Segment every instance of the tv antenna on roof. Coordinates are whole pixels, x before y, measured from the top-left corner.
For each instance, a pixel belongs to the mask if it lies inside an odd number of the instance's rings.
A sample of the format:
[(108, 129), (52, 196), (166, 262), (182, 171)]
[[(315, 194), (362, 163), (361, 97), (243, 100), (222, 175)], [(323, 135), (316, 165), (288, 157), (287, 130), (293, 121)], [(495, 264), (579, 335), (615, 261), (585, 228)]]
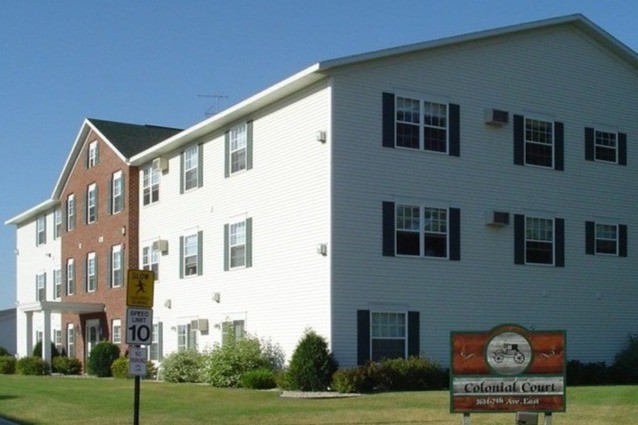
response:
[(212, 98), (216, 99), (215, 105), (211, 106), (206, 110), (205, 114), (208, 118), (209, 117), (216, 114), (220, 111), (220, 100), (222, 99), (226, 99), (229, 97), (228, 96), (220, 94), (214, 93), (215, 94), (207, 95), (198, 95), (198, 97), (203, 97)]

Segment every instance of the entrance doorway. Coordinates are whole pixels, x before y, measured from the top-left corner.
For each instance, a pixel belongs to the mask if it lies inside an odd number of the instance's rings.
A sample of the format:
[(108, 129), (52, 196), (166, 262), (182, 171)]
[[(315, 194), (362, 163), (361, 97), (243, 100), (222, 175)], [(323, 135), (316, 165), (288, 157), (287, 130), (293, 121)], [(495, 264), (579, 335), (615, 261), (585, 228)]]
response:
[(85, 339), (86, 343), (85, 352), (85, 364), (87, 364), (90, 353), (95, 346), (99, 342), (99, 338), (100, 320), (98, 319), (86, 320), (86, 334)]

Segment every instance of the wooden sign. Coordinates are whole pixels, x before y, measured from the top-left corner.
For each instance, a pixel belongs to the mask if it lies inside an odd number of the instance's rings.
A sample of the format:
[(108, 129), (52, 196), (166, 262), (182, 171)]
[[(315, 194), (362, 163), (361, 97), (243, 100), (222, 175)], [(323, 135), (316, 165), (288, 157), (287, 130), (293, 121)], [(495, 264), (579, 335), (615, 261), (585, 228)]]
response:
[(507, 324), (499, 326), (488, 332), (451, 332), (451, 413), (490, 412), (546, 412), (565, 411), (565, 331), (530, 331), (518, 325)]

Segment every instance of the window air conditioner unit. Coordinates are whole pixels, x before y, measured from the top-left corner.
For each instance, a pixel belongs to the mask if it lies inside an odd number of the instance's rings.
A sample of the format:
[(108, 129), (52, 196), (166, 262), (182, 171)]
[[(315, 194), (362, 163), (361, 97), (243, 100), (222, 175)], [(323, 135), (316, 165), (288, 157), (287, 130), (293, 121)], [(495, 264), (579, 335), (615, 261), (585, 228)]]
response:
[(168, 251), (168, 241), (163, 239), (159, 239), (159, 240), (154, 241), (152, 245), (152, 249), (155, 251), (164, 252)]
[(203, 333), (209, 332), (208, 331), (208, 319), (197, 319), (191, 321), (191, 330), (198, 330)]
[(487, 220), (487, 225), (498, 226), (503, 226), (509, 224), (509, 212), (497, 211), (492, 211), (488, 213)]
[(484, 114), (484, 120), (486, 124), (494, 126), (501, 126), (508, 123), (509, 119), (509, 113), (506, 111), (489, 108), (490, 109), (485, 109)]
[(168, 170), (168, 161), (167, 159), (162, 157), (158, 157), (153, 160), (152, 163), (153, 168), (162, 172), (164, 172)]

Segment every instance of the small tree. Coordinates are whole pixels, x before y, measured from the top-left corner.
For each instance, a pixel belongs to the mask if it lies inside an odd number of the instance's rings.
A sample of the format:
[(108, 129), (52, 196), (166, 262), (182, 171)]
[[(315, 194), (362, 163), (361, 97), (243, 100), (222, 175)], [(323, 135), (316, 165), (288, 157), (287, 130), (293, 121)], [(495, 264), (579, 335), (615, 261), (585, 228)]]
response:
[(287, 380), (292, 389), (307, 391), (324, 391), (330, 387), (332, 376), (338, 369), (338, 364), (328, 349), (328, 345), (324, 338), (320, 336), (311, 329), (307, 329), (295, 350), (292, 357), (287, 375)]
[(91, 351), (88, 361), (88, 370), (89, 374), (101, 377), (111, 377), (111, 365), (120, 355), (120, 350), (118, 346), (108, 341), (104, 341), (97, 344)]

